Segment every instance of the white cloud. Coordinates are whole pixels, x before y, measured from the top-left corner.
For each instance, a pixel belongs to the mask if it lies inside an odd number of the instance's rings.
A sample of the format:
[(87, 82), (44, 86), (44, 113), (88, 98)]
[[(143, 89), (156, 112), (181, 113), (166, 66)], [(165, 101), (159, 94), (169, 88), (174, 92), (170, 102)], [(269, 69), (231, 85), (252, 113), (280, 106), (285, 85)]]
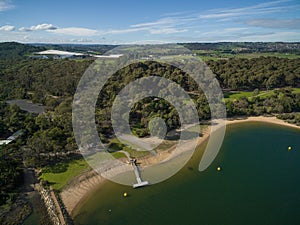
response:
[(300, 29), (300, 19), (290, 19), (286, 20), (272, 19), (251, 19), (244, 22), (248, 25), (251, 26), (253, 26), (267, 28), (278, 28), (295, 29)]
[(5, 26), (0, 27), (0, 31), (11, 31), (15, 30), (15, 27), (10, 25), (3, 25)]
[[(28, 35), (28, 40), (39, 40), (39, 42), (44, 42), (54, 40), (57, 42), (84, 42), (91, 43), (95, 41), (104, 42), (104, 38), (112, 39), (118, 43), (130, 40), (130, 38), (139, 40), (143, 38), (158, 39), (179, 40), (182, 32), (183, 40), (190, 41), (244, 40), (266, 40), (267, 37), (276, 40), (280, 37), (282, 41), (289, 40), (288, 33), (275, 33), (276, 28), (278, 32), (285, 28), (289, 31), (293, 31), (300, 28), (300, 19), (286, 19), (282, 20), (278, 19), (264, 19), (268, 17), (284, 14), (280, 18), (291, 13), (299, 12), (300, 5), (295, 3), (297, 0), (278, 0), (256, 4), (250, 3), (245, 7), (239, 7), (215, 9), (199, 12), (181, 12), (163, 15), (159, 18), (129, 25), (118, 29), (113, 27), (111, 29), (99, 30), (91, 28), (77, 27), (57, 27), (51, 24), (44, 23), (33, 26), (23, 27), (17, 29), (22, 32), (15, 31), (13, 32), (1, 32), (1, 34), (7, 36)], [(14, 26), (5, 25), (0, 28), (1, 31), (11, 31), (15, 29)], [(8, 1), (0, 0), (0, 11), (3, 3)], [(295, 33), (290, 33), (294, 40), (295, 38)], [(40, 32), (29, 32), (25, 33), (24, 31), (42, 31)], [(261, 28), (273, 28), (272, 30), (268, 29), (264, 30)], [(262, 17), (262, 19), (256, 19)]]
[(99, 34), (103, 35), (110, 34), (123, 34), (142, 31), (147, 31), (151, 34), (164, 34), (179, 33), (189, 31), (186, 29), (179, 29), (172, 27), (168, 27), (168, 26), (166, 27), (140, 27), (136, 28), (120, 29), (111, 30), (99, 32)]
[(30, 28), (22, 27), (18, 29), (20, 30), (18, 31), (31, 31)]
[(44, 24), (39, 24), (35, 26), (32, 26), (28, 28), (24, 27), (19, 28), (19, 31), (31, 31), (46, 30), (56, 30), (57, 28), (57, 27), (51, 24), (42, 23)]
[(150, 32), (152, 34), (169, 34), (180, 33), (189, 31), (187, 29), (183, 29), (169, 28), (162, 28), (160, 29), (151, 29)]
[(7, 0), (0, 0), (0, 12), (3, 11), (9, 10), (14, 8), (14, 5), (11, 4), (11, 1)]
[(248, 28), (240, 27), (233, 27), (231, 28), (227, 28), (216, 30), (205, 32), (195, 32), (201, 34), (201, 36), (206, 37), (224, 37), (233, 36), (242, 35), (246, 33), (247, 33)]
[(273, 33), (265, 34), (248, 35), (243, 37), (240, 37), (239, 41), (258, 41), (256, 40), (263, 41), (282, 41), (282, 40), (290, 42), (299, 42), (300, 40), (300, 32), (271, 32)]
[(230, 18), (234, 18), (242, 16), (256, 15), (263, 14), (273, 13), (277, 13), (293, 9), (299, 8), (299, 6), (297, 5), (282, 5), (283, 3), (290, 2), (290, 0), (280, 0), (278, 1), (272, 1), (258, 4), (246, 7), (236, 8), (228, 8), (209, 10), (210, 13), (200, 15), (199, 18), (202, 19), (215, 19)]
[[(177, 14), (156, 20), (143, 23), (134, 24), (124, 29), (120, 29), (110, 30), (102, 32), (102, 34), (120, 34), (143, 31), (147, 31), (151, 34), (157, 35), (162, 34), (167, 34), (187, 32), (191, 29), (191, 23), (196, 22), (199, 27), (199, 23), (204, 23), (208, 19), (217, 19), (218, 22), (224, 22), (243, 17), (247, 16), (262, 15), (281, 12), (286, 11), (290, 9), (298, 9), (293, 5), (285, 5), (284, 3), (292, 1), (290, 0), (279, 0), (275, 1), (271, 1), (263, 3), (251, 5), (246, 7), (234, 8), (230, 8), (216, 9), (210, 10), (205, 13), (200, 15), (192, 14), (187, 15)], [(222, 31), (228, 33), (242, 31), (248, 28), (230, 28), (227, 30)]]
[(136, 32), (141, 31), (148, 30), (148, 28), (140, 27), (136, 27), (138, 28), (133, 28), (117, 29), (113, 29), (105, 31), (101, 31), (100, 33), (105, 35), (106, 34), (122, 34)]
[(51, 24), (47, 24), (43, 23), (45, 24), (41, 24), (34, 26), (31, 27), (31, 30), (54, 30), (58, 28)]
[(132, 27), (139, 27), (137, 28), (146, 27), (152, 27), (164, 25), (169, 25), (174, 23), (174, 19), (172, 18), (164, 18), (157, 20), (157, 21), (145, 23), (136, 24), (129, 26)]
[(159, 19), (155, 21), (149, 22), (130, 25), (130, 27), (126, 29), (121, 29), (111, 30), (103, 32), (103, 34), (118, 34), (136, 32), (142, 31), (146, 31), (150, 33), (151, 34), (166, 34), (179, 33), (188, 31), (189, 30), (185, 27), (184, 27), (187, 21), (195, 20), (195, 18), (190, 17), (186, 17), (180, 16), (182, 17), (168, 17)]
[(98, 34), (99, 32), (99, 31), (92, 29), (76, 27), (70, 27), (66, 28), (58, 28), (54, 30), (49, 30), (49, 32), (57, 34), (71, 35), (74, 36), (93, 36)]
[(241, 27), (233, 27), (231, 28), (225, 28), (224, 31), (229, 32), (234, 32), (239, 31), (246, 30), (249, 28)]

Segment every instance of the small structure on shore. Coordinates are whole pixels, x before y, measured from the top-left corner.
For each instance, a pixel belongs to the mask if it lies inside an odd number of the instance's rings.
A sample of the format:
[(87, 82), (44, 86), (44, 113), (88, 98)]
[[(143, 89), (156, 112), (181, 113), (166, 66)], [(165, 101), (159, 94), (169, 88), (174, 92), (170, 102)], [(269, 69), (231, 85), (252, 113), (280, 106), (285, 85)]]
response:
[(142, 181), (139, 171), (138, 167), (136, 163), (136, 159), (131, 159), (130, 161), (134, 169), (134, 172), (136, 177), (137, 183), (135, 184), (133, 184), (133, 188), (143, 187), (144, 186), (149, 185), (149, 182), (147, 181)]
[(14, 133), (9, 137), (5, 140), (0, 140), (0, 145), (6, 145), (15, 140), (20, 136), (24, 133), (23, 132), (22, 130), (18, 130), (18, 131)]

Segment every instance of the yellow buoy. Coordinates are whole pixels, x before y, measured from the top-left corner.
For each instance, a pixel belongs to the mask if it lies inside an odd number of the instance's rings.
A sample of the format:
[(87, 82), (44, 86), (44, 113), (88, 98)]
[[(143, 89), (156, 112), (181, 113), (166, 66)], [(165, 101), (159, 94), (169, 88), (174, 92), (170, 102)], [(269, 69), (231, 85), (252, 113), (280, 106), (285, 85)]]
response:
[(292, 150), (292, 147), (290, 145), (288, 148), (288, 151)]
[(124, 192), (123, 195), (125, 197), (129, 196), (128, 195), (127, 192)]
[(217, 171), (221, 171), (223, 169), (220, 167), (221, 166), (217, 167)]

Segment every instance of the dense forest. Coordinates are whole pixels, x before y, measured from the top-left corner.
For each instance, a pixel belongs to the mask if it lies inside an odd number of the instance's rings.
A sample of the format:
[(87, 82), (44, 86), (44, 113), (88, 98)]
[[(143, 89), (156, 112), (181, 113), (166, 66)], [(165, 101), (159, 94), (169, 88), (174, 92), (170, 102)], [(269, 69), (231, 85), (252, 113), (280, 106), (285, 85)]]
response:
[[(93, 61), (89, 59), (34, 59), (25, 56), (36, 51), (47, 49), (47, 45), (32, 46), (12, 43), (6, 43), (0, 53), (0, 138), (4, 139), (14, 132), (21, 129), (24, 131), (22, 137), (8, 145), (0, 146), (0, 167), (1, 171), (0, 200), (0, 206), (12, 202), (22, 183), (22, 169), (24, 165), (37, 168), (69, 159), (75, 157), (77, 148), (72, 129), (72, 104), (77, 85), (83, 73)], [(281, 118), (300, 124), (300, 116), (296, 113), (300, 111), (300, 93), (293, 88), (300, 88), (300, 58), (290, 59), (272, 57), (259, 57), (251, 59), (231, 58), (227, 60), (210, 60), (206, 62), (215, 75), (224, 91), (227, 117), (240, 116), (277, 115)], [(190, 95), (196, 106), (199, 117), (202, 121), (208, 121), (210, 117), (210, 110), (205, 96), (192, 78), (177, 68), (152, 61), (146, 61), (130, 65), (120, 70), (109, 79), (104, 88), (99, 94), (95, 115), (100, 138), (107, 143), (113, 134), (110, 118), (111, 107), (118, 92), (128, 83), (138, 78), (152, 75), (165, 77), (177, 83)], [(130, 124), (133, 131), (137, 136), (143, 137), (149, 134), (148, 124), (150, 119), (158, 116), (163, 118), (167, 125), (167, 129), (171, 130), (180, 126), (178, 114), (172, 105), (162, 99), (147, 98), (135, 104), (130, 113)], [(10, 106), (4, 102), (10, 99), (27, 99), (46, 105), (46, 113), (38, 115), (24, 112), (16, 106)], [(232, 98), (226, 97), (238, 91), (251, 91), (251, 96), (246, 97)], [(290, 43), (289, 48), (296, 52), (299, 44)], [(111, 45), (98, 49), (92, 45), (92, 51), (102, 52), (103, 48), (109, 49)], [(76, 46), (59, 46), (65, 50), (76, 50)], [(200, 48), (198, 44), (189, 44), (194, 48)], [(260, 93), (270, 90), (267, 96)], [(86, 47), (80, 46), (82, 51), (86, 51)], [(203, 48), (208, 46), (200, 44)], [(281, 47), (285, 44), (277, 45)]]
[(0, 86), (1, 90), (0, 99), (29, 98), (33, 100), (34, 102), (45, 103), (47, 96), (51, 95), (56, 96), (70, 96), (74, 94), (76, 89), (77, 84), (85, 69), (89, 66), (92, 61), (88, 60), (79, 61), (71, 60), (59, 60), (23, 59), (19, 60), (9, 59), (0, 60), (0, 75), (1, 79)]
[(285, 87), (287, 86), (292, 87), (296, 87), (300, 85), (300, 59), (286, 59), (274, 57), (258, 57), (260, 58), (246, 59), (239, 58), (235, 59), (213, 61), (211, 60), (207, 62), (208, 65), (212, 70), (215, 74), (220, 84), (223, 89), (243, 90), (266, 89), (271, 89)]
[(0, 146), (0, 178), (0, 205), (4, 204), (7, 200), (14, 197), (14, 193), (17, 191), (20, 186), (18, 184), (22, 183), (22, 162), (23, 154), (20, 150), (22, 145), (26, 144), (26, 135), (32, 135), (33, 133), (26, 129), (25, 124), (27, 124), (28, 128), (30, 124), (34, 121), (35, 115), (30, 114), (25, 112), (21, 110), (15, 105), (10, 106), (6, 103), (0, 102), (0, 138), (7, 138), (12, 132), (16, 132), (17, 130), (24, 129), (24, 134), (16, 141), (8, 145), (4, 145)]
[[(75, 150), (76, 146), (72, 132), (71, 113), (72, 97), (81, 76), (85, 70), (92, 62), (91, 60), (56, 60), (50, 59), (46, 60), (38, 59), (7, 60), (0, 60), (1, 90), (1, 99), (26, 98), (46, 105), (47, 112), (35, 118), (35, 126), (36, 132), (26, 140), (31, 147), (32, 153), (31, 163), (42, 165), (41, 153), (54, 152), (66, 152)], [(253, 59), (236, 59), (213, 61), (207, 62), (219, 81), (221, 86), (225, 90), (245, 90), (258, 92), (251, 98), (240, 98), (236, 100), (226, 100), (227, 116), (245, 116), (295, 112), (299, 111), (299, 94), (292, 91), (292, 87), (299, 87), (300, 81), (300, 59), (284, 59), (272, 57), (261, 57)], [(162, 65), (148, 60), (147, 62), (134, 64), (120, 70), (109, 80), (100, 94), (97, 102), (96, 119), (100, 136), (105, 142), (113, 133), (110, 118), (111, 107), (117, 93), (128, 83), (138, 78), (157, 74), (176, 82), (188, 92), (196, 104), (200, 120), (208, 120), (210, 116), (210, 110), (205, 97), (192, 78), (178, 69), (168, 65)], [(142, 137), (149, 135), (148, 123), (152, 117), (162, 116), (170, 130), (180, 126), (178, 115), (173, 107), (163, 99), (153, 101), (150, 97), (137, 103), (131, 113), (131, 125), (135, 134)], [(259, 95), (260, 90), (277, 89), (272, 95), (267, 98)]]

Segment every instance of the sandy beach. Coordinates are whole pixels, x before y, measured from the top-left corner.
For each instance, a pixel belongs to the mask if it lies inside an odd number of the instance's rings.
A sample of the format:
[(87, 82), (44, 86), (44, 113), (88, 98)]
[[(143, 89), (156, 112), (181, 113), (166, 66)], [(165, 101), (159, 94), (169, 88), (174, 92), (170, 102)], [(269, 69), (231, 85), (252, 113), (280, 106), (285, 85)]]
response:
[[(73, 179), (71, 183), (64, 188), (61, 193), (61, 197), (69, 214), (72, 216), (74, 215), (74, 209), (80, 205), (90, 194), (99, 189), (106, 179), (94, 171), (89, 171)], [(261, 122), (274, 124), (300, 129), (300, 127), (296, 125), (290, 124), (274, 117), (268, 117), (258, 116), (260, 117), (237, 118), (233, 118), (227, 119), (226, 124), (227, 125), (249, 122)], [(168, 158), (172, 152), (175, 148), (175, 145), (167, 150), (159, 151), (156, 156), (149, 156), (142, 159), (138, 159), (142, 167), (146, 167), (167, 160), (171, 160)], [(201, 145), (209, 138), (210, 132), (210, 125), (206, 129), (202, 130), (202, 136), (198, 140), (197, 146)], [(187, 149), (183, 149), (181, 153), (189, 150), (188, 147)], [(176, 154), (172, 157), (177, 157), (181, 155)]]
[(241, 123), (248, 122), (259, 122), (270, 123), (285, 126), (300, 129), (300, 127), (294, 124), (291, 124), (279, 119), (275, 117), (269, 117), (259, 116), (257, 117), (239, 118), (228, 118), (226, 122), (226, 125)]

